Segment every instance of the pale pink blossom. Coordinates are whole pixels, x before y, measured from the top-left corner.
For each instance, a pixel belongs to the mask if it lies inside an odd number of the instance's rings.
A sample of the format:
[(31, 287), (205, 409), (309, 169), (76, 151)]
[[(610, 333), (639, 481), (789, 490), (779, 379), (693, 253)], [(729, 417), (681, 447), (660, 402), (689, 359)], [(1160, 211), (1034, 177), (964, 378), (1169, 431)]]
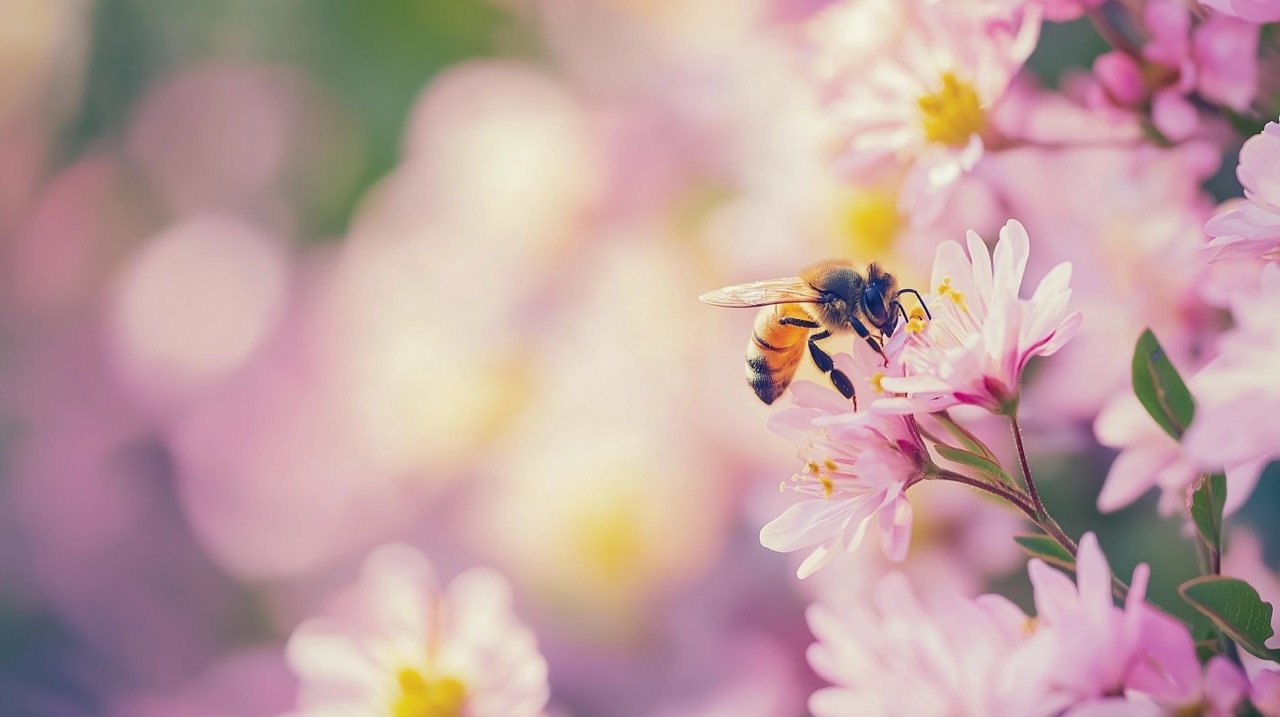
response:
[[(912, 524), (912, 509), (905, 496), (906, 489), (924, 477), (923, 470), (930, 457), (910, 417), (855, 411), (850, 401), (831, 388), (805, 381), (792, 383), (793, 406), (770, 417), (769, 428), (796, 442), (805, 469), (793, 476), (789, 488), (804, 497), (760, 530), (761, 545), (781, 553), (813, 548), (797, 571), (803, 579), (827, 563), (835, 554), (857, 548), (873, 521), (880, 535), (882, 548), (893, 561), (905, 558)], [(865, 402), (877, 389), (864, 379), (884, 370), (867, 346), (854, 346), (858, 358), (842, 353), (835, 357), (837, 367), (854, 380), (855, 389)]]
[[(840, 146), (839, 166), (856, 178), (893, 163), (907, 167), (899, 199), (900, 207), (916, 222), (926, 223), (936, 216), (951, 185), (975, 166), (984, 153), (987, 112), (998, 102), (1036, 43), (1040, 24), (1040, 9), (1034, 5), (992, 8), (986, 0), (954, 0), (944, 3), (913, 0), (891, 14), (894, 20), (880, 37), (890, 38), (879, 51), (848, 51), (848, 33), (830, 31), (833, 24), (886, 27), (879, 15), (861, 9), (864, 5), (846, 0), (811, 19), (811, 53), (818, 58), (816, 72)], [(863, 13), (860, 23), (850, 23), (851, 5)]]
[(1150, 569), (1144, 564), (1136, 566), (1124, 608), (1114, 606), (1112, 595), (1112, 574), (1095, 536), (1088, 532), (1080, 540), (1076, 563), (1076, 580), (1074, 584), (1067, 576), (1038, 559), (1031, 560), (1027, 568), (1034, 588), (1038, 628), (1052, 630), (1057, 636), (1054, 652), (1056, 684), (1080, 700), (1111, 694), (1125, 686), (1136, 664), (1143, 658), (1144, 649), (1142, 628), (1148, 608), (1143, 599)]
[(1213, 238), (1206, 247), (1215, 259), (1263, 257), (1280, 260), (1280, 123), (1270, 121), (1261, 133), (1247, 140), (1241, 149), (1237, 175), (1244, 189), (1245, 199), (1224, 205), (1219, 212), (1206, 223), (1205, 230)]
[(1280, 265), (1270, 264), (1263, 269), (1258, 291), (1237, 293), (1231, 301), (1235, 326), (1221, 338), (1221, 354), (1203, 368), (1194, 380), (1198, 386), (1196, 412), (1192, 424), (1183, 439), (1187, 452), (1208, 469), (1244, 462), (1267, 459), (1280, 455), (1280, 423), (1274, 419), (1280, 409), (1280, 374), (1276, 370), (1276, 358), (1280, 353), (1280, 326), (1275, 319), (1275, 307), (1280, 304)]
[(919, 332), (908, 325), (899, 331), (906, 341), (901, 353), (907, 376), (885, 378), (881, 384), (886, 391), (905, 395), (877, 400), (876, 408), (898, 412), (935, 411), (959, 404), (976, 404), (994, 412), (1007, 412), (1018, 402), (1022, 372), (1030, 357), (1052, 355), (1072, 337), (1081, 320), (1080, 313), (1069, 311), (1071, 264), (1065, 261), (1048, 272), (1028, 299), (1019, 297), (1029, 252), (1029, 240), (1023, 225), (1012, 219), (1002, 228), (993, 256), (981, 238), (972, 231), (967, 235), (968, 257), (957, 242), (946, 242), (937, 250), (932, 275), (933, 292), (924, 296), (932, 317)]
[(837, 608), (816, 604), (808, 610), (808, 623), (818, 641), (808, 650), (808, 660), (816, 673), (834, 685), (815, 691), (809, 702), (810, 711), (818, 717), (843, 717), (847, 715), (1056, 715), (1071, 702), (1053, 690), (1054, 643), (1052, 634), (1033, 629), (1036, 624), (1011, 602), (1001, 596), (987, 595), (972, 601), (952, 594), (925, 604), (901, 574), (893, 573), (881, 580), (870, 603), (844, 603)]
[(295, 630), (287, 645), (287, 660), (300, 681), (296, 717), (343, 714), (454, 715), (461, 717), (515, 717), (542, 714), (549, 696), (546, 662), (538, 652), (533, 633), (513, 615), (511, 588), (503, 576), (486, 569), (473, 569), (458, 576), (442, 591), (423, 555), (406, 545), (388, 545), (375, 550), (365, 561), (361, 576), (340, 617), (310, 619)]
[[(1137, 108), (1149, 102), (1152, 120), (1163, 135), (1175, 141), (1186, 139), (1199, 128), (1199, 114), (1190, 97), (1193, 92), (1208, 100), (1239, 111), (1247, 110), (1257, 90), (1258, 69), (1256, 60), (1258, 37), (1256, 26), (1233, 17), (1213, 15), (1193, 26), (1190, 8), (1180, 0), (1150, 0), (1143, 9), (1142, 22), (1150, 36), (1139, 59), (1118, 49), (1105, 53), (1095, 60), (1094, 73), (1112, 101), (1122, 106)], [(1153, 80), (1158, 75), (1166, 79)]]
[[(1204, 470), (1178, 442), (1156, 424), (1132, 393), (1121, 393), (1104, 407), (1094, 424), (1095, 435), (1101, 444), (1122, 450), (1112, 464), (1097, 500), (1098, 510), (1111, 513), (1130, 504), (1153, 486), (1161, 490), (1158, 508), (1162, 515), (1172, 515), (1183, 510), (1186, 504), (1188, 490)], [(1228, 486), (1225, 510), (1228, 515), (1241, 506), (1252, 491), (1265, 465), (1264, 459), (1229, 465), (1226, 471)]]
[(1280, 0), (1200, 0), (1201, 4), (1223, 14), (1256, 23), (1266, 23), (1280, 21)]

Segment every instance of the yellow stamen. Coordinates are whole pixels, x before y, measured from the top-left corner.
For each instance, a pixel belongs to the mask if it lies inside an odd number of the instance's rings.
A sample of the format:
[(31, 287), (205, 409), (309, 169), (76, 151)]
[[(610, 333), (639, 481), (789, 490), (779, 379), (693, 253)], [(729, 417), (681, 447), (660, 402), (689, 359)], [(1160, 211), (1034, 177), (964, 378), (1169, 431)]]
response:
[(428, 679), (419, 670), (412, 668), (403, 668), (396, 674), (400, 693), (391, 705), (392, 717), (461, 717), (466, 691), (463, 681), (451, 676), (444, 676)]
[(976, 88), (970, 83), (960, 79), (950, 71), (941, 74), (941, 87), (936, 91), (918, 98), (917, 103), (921, 113), (921, 120), (926, 138), (930, 141), (958, 147), (967, 144), (971, 135), (979, 133), (984, 129), (986, 120)]
[(832, 479), (827, 475), (823, 475), (818, 477), (824, 493), (824, 497), (829, 498), (832, 496), (834, 485)]
[(838, 467), (834, 460), (830, 458), (826, 458), (824, 461), (824, 466), (828, 472), (832, 472), (836, 471)]
[(814, 461), (808, 461), (804, 468), (804, 472), (812, 474), (818, 474), (820, 470), (818, 463)]
[[(869, 380), (872, 387), (877, 393), (885, 393), (881, 383), (881, 382), (885, 375), (883, 372), (878, 371), (873, 373)], [(910, 322), (908, 322), (908, 329), (910, 329)]]
[(950, 277), (944, 277), (937, 287), (936, 293), (949, 299), (959, 307), (963, 311), (967, 313), (968, 310), (963, 293), (951, 286)]

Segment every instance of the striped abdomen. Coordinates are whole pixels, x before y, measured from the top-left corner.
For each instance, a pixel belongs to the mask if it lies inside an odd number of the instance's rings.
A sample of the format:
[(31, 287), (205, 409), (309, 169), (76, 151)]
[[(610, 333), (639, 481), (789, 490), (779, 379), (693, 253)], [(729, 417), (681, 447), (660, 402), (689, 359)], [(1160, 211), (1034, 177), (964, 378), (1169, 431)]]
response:
[(812, 323), (813, 317), (799, 304), (779, 304), (763, 307), (757, 314), (746, 356), (746, 375), (748, 382), (759, 398), (767, 404), (771, 404), (788, 386), (805, 352), (806, 341), (811, 329), (801, 326), (779, 323), (785, 317), (791, 317)]

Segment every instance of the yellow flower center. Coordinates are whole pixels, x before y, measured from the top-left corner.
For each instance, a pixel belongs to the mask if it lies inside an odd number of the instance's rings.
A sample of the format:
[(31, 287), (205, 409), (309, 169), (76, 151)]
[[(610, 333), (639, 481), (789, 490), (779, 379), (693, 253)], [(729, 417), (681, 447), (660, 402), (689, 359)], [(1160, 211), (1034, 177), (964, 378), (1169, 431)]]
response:
[(890, 193), (882, 191), (854, 191), (839, 202), (839, 222), (842, 235), (848, 239), (848, 254), (854, 256), (884, 256), (892, 250), (895, 238), (903, 223), (903, 218), (897, 209), (895, 197)]
[(942, 281), (938, 285), (935, 293), (949, 299), (954, 303), (963, 311), (968, 312), (963, 293), (951, 286), (951, 281), (950, 277), (943, 277)]
[(578, 522), (575, 543), (579, 548), (579, 555), (584, 564), (604, 579), (615, 581), (625, 579), (645, 553), (645, 540), (640, 515), (636, 507), (620, 500), (582, 517)]
[(445, 676), (428, 679), (419, 670), (412, 668), (403, 668), (396, 674), (400, 692), (391, 705), (391, 717), (460, 717), (466, 696), (465, 684), (455, 677)]
[(953, 72), (944, 72), (941, 77), (941, 87), (935, 92), (921, 96), (917, 101), (926, 138), (930, 141), (953, 146), (962, 146), (967, 143), (971, 135), (981, 132), (985, 128), (986, 120), (977, 91), (971, 83), (960, 79)]

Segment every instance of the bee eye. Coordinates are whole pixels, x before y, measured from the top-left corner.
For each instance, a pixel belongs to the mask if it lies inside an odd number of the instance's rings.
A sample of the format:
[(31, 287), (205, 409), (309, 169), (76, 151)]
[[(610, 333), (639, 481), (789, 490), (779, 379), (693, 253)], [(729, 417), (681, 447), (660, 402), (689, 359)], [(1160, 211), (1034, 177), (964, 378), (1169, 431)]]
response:
[(880, 287), (873, 284), (870, 284), (864, 288), (862, 297), (863, 307), (874, 323), (878, 326), (882, 326), (888, 322), (889, 318), (888, 311), (884, 301), (884, 297)]

